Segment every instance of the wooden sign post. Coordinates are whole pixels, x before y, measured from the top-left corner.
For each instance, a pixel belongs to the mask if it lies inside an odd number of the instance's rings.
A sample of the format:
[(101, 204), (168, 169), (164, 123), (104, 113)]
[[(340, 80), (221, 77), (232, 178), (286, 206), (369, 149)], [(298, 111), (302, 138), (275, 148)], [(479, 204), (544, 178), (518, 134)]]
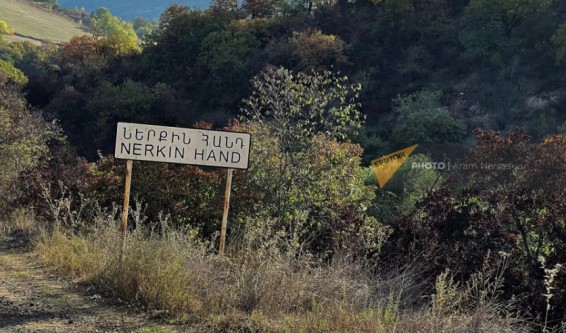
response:
[(230, 203), (231, 188), (233, 172), (233, 169), (228, 169), (227, 172), (225, 196), (223, 215), (221, 228), (219, 248), (219, 253), (222, 255), (225, 251), (225, 244), (227, 224), (228, 215)]
[(128, 214), (129, 208), (129, 202), (131, 182), (133, 164), (133, 160), (127, 160), (126, 165), (126, 175), (124, 197), (122, 214), (121, 231), (121, 241), (120, 258), (120, 262), (124, 261), (123, 260), (126, 247), (127, 223)]
[(244, 133), (172, 127), (120, 122), (117, 126), (115, 149), (115, 158), (127, 160), (127, 168), (123, 210), (122, 215), (120, 261), (124, 257), (127, 229), (127, 221), (133, 160), (185, 164), (227, 168), (227, 176), (224, 209), (222, 222), (219, 253), (224, 253), (228, 214), (230, 202), (230, 197), (233, 169), (248, 169), (251, 140), (251, 134)]

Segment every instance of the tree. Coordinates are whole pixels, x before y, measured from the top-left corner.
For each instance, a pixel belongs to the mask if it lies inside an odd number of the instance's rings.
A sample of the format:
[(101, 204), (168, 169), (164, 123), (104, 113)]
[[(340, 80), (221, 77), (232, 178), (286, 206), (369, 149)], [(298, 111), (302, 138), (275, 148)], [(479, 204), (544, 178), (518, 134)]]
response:
[(97, 38), (85, 35), (74, 37), (64, 45), (61, 56), (62, 67), (73, 76), (76, 86), (83, 88), (87, 86), (93, 85), (98, 78), (98, 76), (108, 64), (109, 59), (108, 55), (104, 52), (102, 44)]
[(244, 70), (246, 57), (258, 46), (258, 42), (253, 35), (245, 31), (235, 29), (219, 30), (212, 32), (201, 42), (201, 48), (198, 57), (198, 63), (205, 67), (212, 72), (216, 74), (231, 70)]
[(114, 148), (115, 132), (116, 123), (119, 121), (136, 121), (144, 123), (161, 122), (164, 115), (152, 111), (160, 110), (164, 105), (163, 101), (159, 98), (161, 93), (168, 88), (166, 85), (158, 84), (152, 89), (144, 84), (130, 80), (126, 80), (125, 82), (117, 86), (105, 81), (97, 86), (92, 97), (90, 98), (85, 107), (86, 114), (92, 115), (95, 123), (90, 125), (96, 129), (95, 140), (104, 153)]
[(251, 245), (274, 246), (287, 251), (316, 253), (326, 256), (331, 256), (337, 252), (360, 253), (376, 253), (385, 237), (385, 230), (369, 213), (375, 194), (375, 184), (364, 184), (364, 170), (360, 164), (362, 150), (359, 145), (348, 142), (340, 142), (321, 133), (314, 134), (305, 141), (305, 145), (301, 150), (290, 152), (281, 147), (277, 134), (254, 120), (238, 126), (236, 130), (251, 133), (254, 141), (250, 155), (250, 166), (242, 182), (238, 186), (252, 192), (257, 197), (255, 206), (244, 214), (238, 217), (246, 237), (259, 237), (265, 241)]
[(260, 44), (254, 35), (244, 30), (232, 27), (226, 29), (213, 31), (201, 41), (196, 66), (199, 70), (199, 78), (194, 81), (201, 81), (198, 88), (199, 99), (208, 105), (213, 105), (216, 111), (234, 115), (242, 96), (246, 94), (249, 88), (248, 83), (251, 72), (249, 64)]
[(28, 80), (24, 73), (15, 67), (10, 63), (6, 61), (0, 60), (0, 78), (5, 82), (11, 82), (16, 83), (22, 85), (26, 84)]
[(566, 62), (566, 23), (563, 23), (558, 29), (552, 38), (552, 41), (556, 48), (556, 61), (560, 63), (562, 62)]
[(375, 22), (375, 27), (372, 32), (377, 43), (396, 50), (408, 42), (413, 41), (416, 34), (417, 27), (415, 25), (416, 21), (415, 8), (412, 0), (382, 0), (379, 5), (381, 8), (381, 19)]
[(23, 172), (32, 168), (37, 165), (39, 159), (46, 156), (48, 150), (47, 141), (56, 135), (56, 128), (46, 123), (39, 114), (33, 113), (28, 109), (24, 97), (19, 91), (20, 87), (9, 81), (0, 73), (0, 198), (0, 207), (17, 198), (16, 186), (19, 175)]
[(140, 17), (136, 17), (133, 23), (133, 27), (136, 34), (143, 42), (157, 27), (157, 22), (153, 21)]
[(359, 110), (360, 106), (357, 100), (362, 86), (358, 84), (348, 84), (347, 76), (339, 77), (327, 71), (319, 73), (306, 74), (301, 72), (295, 74), (283, 68), (267, 67), (264, 71), (252, 79), (253, 92), (250, 98), (244, 100), (243, 115), (247, 118), (258, 122), (271, 130), (278, 137), (280, 147), (286, 151), (304, 147), (307, 139), (318, 133), (323, 133), (330, 138), (344, 139), (353, 134), (360, 128), (364, 118)]
[(489, 59), (494, 65), (509, 64), (518, 53), (522, 41), (516, 33), (525, 27), (529, 29), (529, 24), (533, 22), (550, 7), (552, 0), (472, 0), (467, 7), (464, 17), (465, 28), (461, 31), (460, 40), (466, 49), (467, 56), (473, 59)]
[(248, 180), (250, 188), (262, 194), (260, 219), (274, 222), (272, 232), (282, 234), (292, 250), (314, 250), (328, 254), (340, 248), (362, 248), (376, 250), (377, 234), (380, 229), (376, 221), (365, 214), (373, 197), (373, 187), (364, 185), (363, 170), (360, 165), (361, 149), (358, 145), (338, 140), (344, 140), (361, 126), (363, 118), (358, 109), (357, 94), (360, 89), (359, 85), (347, 83), (347, 77), (338, 77), (329, 72), (307, 74), (301, 73), (295, 74), (283, 68), (269, 67), (252, 80), (253, 90), (251, 97), (244, 101), (243, 114), (245, 130), (252, 132), (254, 142)]
[(14, 29), (9, 28), (8, 25), (5, 20), (0, 20), (0, 36), (3, 35), (10, 35), (14, 33)]
[(134, 31), (131, 23), (127, 23), (127, 28), (117, 30), (108, 34), (101, 39), (101, 44), (104, 49), (106, 53), (112, 57), (122, 57), (132, 55), (141, 52), (141, 49), (139, 45), (137, 36)]
[(294, 32), (290, 40), (290, 44), (293, 50), (293, 55), (299, 59), (299, 67), (304, 68), (318, 69), (323, 68), (328, 68), (333, 65), (346, 64), (348, 63), (345, 53), (345, 43), (339, 36), (322, 34), (321, 30), (314, 30), (316, 31)]
[(220, 18), (225, 17), (231, 17), (236, 18), (238, 11), (238, 4), (236, 0), (212, 0), (210, 7), (210, 11), (212, 15)]
[(222, 24), (213, 18), (205, 15), (201, 12), (197, 11), (192, 11), (187, 7), (176, 4), (172, 4), (161, 16), (157, 29), (147, 39), (143, 55), (146, 66), (145, 70), (152, 74), (156, 79), (162, 82), (183, 82), (190, 81), (187, 77), (187, 71), (191, 70), (197, 62), (200, 46), (204, 39), (211, 33), (215, 31), (221, 30)]
[(393, 129), (391, 141), (399, 148), (409, 146), (415, 144), (452, 142), (458, 142), (466, 135), (466, 126), (460, 121), (453, 118), (447, 109), (440, 102), (441, 92), (435, 91), (424, 90), (420, 92), (404, 96), (398, 96), (394, 101), (394, 110), (398, 115), (397, 123)]
[(260, 18), (266, 18), (271, 17), (275, 15), (275, 6), (274, 1), (268, 0), (245, 0), (242, 5), (242, 9), (253, 19)]
[(107, 8), (101, 7), (94, 14), (92, 20), (92, 25), (95, 36), (102, 36), (101, 44), (106, 50), (107, 54), (114, 57), (119, 57), (126, 56), (140, 52), (139, 41), (132, 23), (122, 21), (118, 18), (112, 15), (110, 11)]
[(105, 7), (101, 7), (95, 11), (92, 15), (92, 28), (95, 36), (103, 36), (119, 30), (123, 28), (123, 24), (119, 18), (112, 15), (109, 9)]

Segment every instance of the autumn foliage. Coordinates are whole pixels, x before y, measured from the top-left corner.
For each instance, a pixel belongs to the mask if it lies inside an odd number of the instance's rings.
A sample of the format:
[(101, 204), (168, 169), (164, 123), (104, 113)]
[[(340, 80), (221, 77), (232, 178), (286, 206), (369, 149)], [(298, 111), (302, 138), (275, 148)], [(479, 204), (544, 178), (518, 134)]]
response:
[[(509, 261), (509, 268), (505, 275), (505, 287), (506, 297), (516, 296), (524, 306), (531, 306), (534, 316), (546, 313), (546, 299), (545, 270), (560, 267), (566, 260), (566, 189), (564, 182), (566, 178), (566, 136), (551, 136), (538, 143), (531, 143), (524, 130), (517, 130), (506, 136), (493, 132), (477, 131), (478, 145), (471, 150), (466, 162), (490, 164), (511, 164), (519, 167), (514, 169), (488, 170), (484, 169), (468, 170), (456, 174), (443, 186), (427, 195), (417, 206), (415, 214), (404, 217), (395, 224), (395, 230), (388, 244), (390, 256), (398, 258), (399, 253), (410, 253), (410, 258), (422, 256), (426, 267), (437, 273), (447, 268), (463, 276), (470, 276), (488, 259), (493, 266), (505, 260)], [(566, 315), (564, 287), (566, 283), (566, 271), (560, 269), (551, 287), (553, 291), (549, 318), (559, 319)]]

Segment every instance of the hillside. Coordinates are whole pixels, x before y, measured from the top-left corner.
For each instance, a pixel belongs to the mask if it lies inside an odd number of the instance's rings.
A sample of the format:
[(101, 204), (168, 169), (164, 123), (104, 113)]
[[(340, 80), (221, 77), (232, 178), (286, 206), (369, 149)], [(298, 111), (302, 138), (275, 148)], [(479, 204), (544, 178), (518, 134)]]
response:
[[(87, 18), (83, 9), (66, 11), (91, 23), (95, 34), (78, 36), (59, 48), (0, 42), (0, 265), (17, 261), (2, 254), (2, 233), (28, 236), (43, 263), (125, 306), (138, 306), (150, 317), (182, 324), (190, 332), (336, 332), (503, 332), (565, 332), (566, 322), (566, 0), (388, 0), (315, 2), (311, 8), (301, 1), (249, 1), (236, 9), (225, 1), (215, 1), (207, 11), (174, 6), (156, 22), (125, 22), (105, 8)], [(35, 312), (22, 311), (21, 303), (5, 304), (19, 293), (1, 293), (6, 284), (0, 284), (0, 331), (16, 332), (15, 320), (31, 321)], [(118, 0), (138, 8), (150, 0)], [(248, 156), (248, 169), (230, 171)], [(251, 142), (231, 139), (236, 135), (249, 135)], [(22, 269), (5, 273), (23, 278)], [(34, 298), (34, 310), (47, 308)], [(161, 131), (146, 125), (169, 126)]]
[(29, 36), (35, 39), (44, 40), (54, 42), (64, 42), (76, 35), (85, 34), (80, 25), (75, 23), (71, 20), (62, 16), (50, 13), (47, 11), (32, 5), (25, 1), (19, 0), (2, 0), (0, 3), (0, 18), (6, 21), (9, 25), (15, 29), (17, 36), (7, 37), (10, 39), (21, 39), (21, 36)]
[(189, 6), (202, 8), (207, 7), (210, 1), (206, 0), (179, 0), (175, 1), (171, 0), (137, 0), (139, 1), (129, 0), (116, 1), (110, 0), (60, 0), (59, 2), (62, 6), (71, 8), (78, 7), (83, 7), (89, 12), (93, 11), (101, 7), (106, 7), (110, 9), (112, 13), (126, 20), (132, 20), (136, 17), (144, 17), (144, 18), (157, 20), (162, 12), (171, 4), (176, 3)]

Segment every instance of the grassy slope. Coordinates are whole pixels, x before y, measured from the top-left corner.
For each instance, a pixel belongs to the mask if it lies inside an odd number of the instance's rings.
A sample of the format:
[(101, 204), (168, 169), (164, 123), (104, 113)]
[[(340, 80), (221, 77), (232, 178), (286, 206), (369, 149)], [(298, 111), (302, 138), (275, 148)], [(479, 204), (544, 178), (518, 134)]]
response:
[(52, 14), (45, 10), (36, 7), (22, 0), (0, 0), (0, 18), (6, 21), (10, 27), (14, 28), (16, 33), (44, 40), (55, 42), (64, 42), (76, 35), (85, 34), (79, 24), (75, 23), (71, 20), (59, 15)]

